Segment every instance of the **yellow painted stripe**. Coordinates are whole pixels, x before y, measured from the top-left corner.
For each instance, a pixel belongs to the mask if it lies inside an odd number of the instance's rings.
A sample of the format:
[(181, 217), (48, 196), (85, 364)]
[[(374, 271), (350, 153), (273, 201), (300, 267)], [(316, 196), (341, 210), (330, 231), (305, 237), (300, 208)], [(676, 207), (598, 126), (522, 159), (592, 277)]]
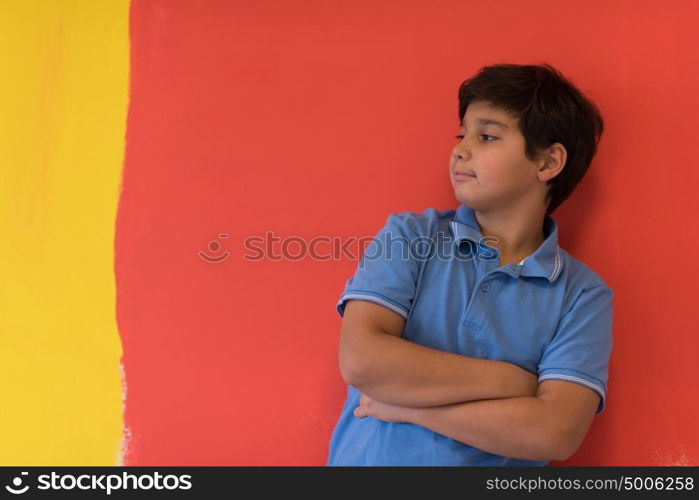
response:
[(122, 434), (121, 346), (115, 320), (114, 232), (123, 157), (128, 94), (128, 0), (93, 1), (3, 0), (0, 6), (0, 258), (0, 465), (118, 465)]

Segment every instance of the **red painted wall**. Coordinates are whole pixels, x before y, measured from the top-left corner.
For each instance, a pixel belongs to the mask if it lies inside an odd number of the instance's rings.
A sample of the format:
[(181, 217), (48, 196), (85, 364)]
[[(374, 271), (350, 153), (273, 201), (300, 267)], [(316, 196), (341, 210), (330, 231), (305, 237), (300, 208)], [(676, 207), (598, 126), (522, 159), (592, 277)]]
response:
[[(131, 8), (131, 81), (126, 154), (116, 242), (117, 315), (123, 344), (127, 389), (125, 416), (129, 442), (125, 465), (324, 465), (328, 441), (346, 393), (336, 365), (340, 320), (334, 305), (358, 262), (350, 258), (247, 261), (244, 238), (272, 232), (279, 237), (371, 237), (391, 212), (456, 207), (447, 172), (447, 161), (457, 128), (457, 87), (481, 66), (498, 62), (530, 63), (549, 62), (574, 80), (602, 109), (607, 129), (588, 175), (571, 198), (554, 215), (560, 226), (562, 246), (601, 274), (615, 291), (614, 351), (611, 362), (607, 410), (596, 419), (581, 449), (567, 465), (698, 465), (699, 451), (696, 432), (698, 391), (696, 305), (699, 266), (694, 256), (699, 198), (695, 193), (699, 176), (693, 150), (699, 123), (697, 3), (652, 1), (499, 3), (452, 1), (133, 1)], [(210, 257), (227, 257), (215, 264), (199, 256), (203, 250)]]

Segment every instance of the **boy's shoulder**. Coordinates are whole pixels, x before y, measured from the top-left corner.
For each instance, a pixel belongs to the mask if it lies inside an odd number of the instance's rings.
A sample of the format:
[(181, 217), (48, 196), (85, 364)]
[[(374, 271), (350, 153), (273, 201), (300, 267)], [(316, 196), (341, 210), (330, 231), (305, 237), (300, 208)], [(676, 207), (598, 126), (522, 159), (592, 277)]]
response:
[(454, 218), (456, 211), (452, 209), (445, 209), (427, 208), (420, 212), (416, 211), (409, 211), (395, 212), (388, 215), (387, 224), (400, 227), (411, 233), (415, 236), (433, 236), (440, 230), (444, 231), (448, 226), (449, 222)]
[(558, 248), (563, 264), (565, 279), (570, 288), (575, 288), (581, 291), (601, 286), (608, 288), (613, 293), (612, 289), (600, 275), (586, 263), (575, 257), (560, 246)]

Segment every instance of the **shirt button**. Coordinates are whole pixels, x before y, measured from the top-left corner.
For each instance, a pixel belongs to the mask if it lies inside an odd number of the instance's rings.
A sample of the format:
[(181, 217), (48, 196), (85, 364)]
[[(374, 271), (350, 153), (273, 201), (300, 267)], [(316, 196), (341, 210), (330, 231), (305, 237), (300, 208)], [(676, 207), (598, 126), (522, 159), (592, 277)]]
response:
[(481, 284), (481, 287), (482, 291), (486, 292), (488, 291), (490, 287), (489, 283), (485, 282)]

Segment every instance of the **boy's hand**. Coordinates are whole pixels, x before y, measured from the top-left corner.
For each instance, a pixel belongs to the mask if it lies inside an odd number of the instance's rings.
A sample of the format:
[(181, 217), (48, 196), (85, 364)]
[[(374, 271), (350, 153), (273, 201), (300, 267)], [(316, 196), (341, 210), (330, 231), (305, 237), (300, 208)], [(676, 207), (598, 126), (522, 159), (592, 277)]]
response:
[(354, 411), (354, 415), (359, 418), (372, 417), (388, 422), (409, 422), (408, 416), (411, 408), (395, 405), (375, 400), (362, 393), (359, 400), (359, 405)]

